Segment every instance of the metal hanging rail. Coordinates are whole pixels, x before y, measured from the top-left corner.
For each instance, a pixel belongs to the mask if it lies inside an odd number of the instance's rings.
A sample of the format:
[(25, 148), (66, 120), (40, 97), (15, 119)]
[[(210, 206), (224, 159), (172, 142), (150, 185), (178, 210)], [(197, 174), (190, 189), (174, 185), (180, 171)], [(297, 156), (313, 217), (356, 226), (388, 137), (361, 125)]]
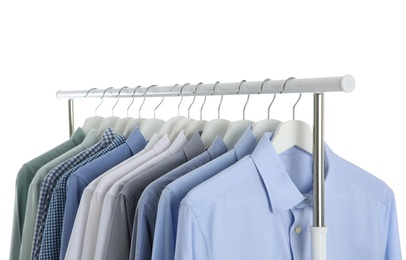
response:
[[(213, 93), (213, 84), (189, 84), (185, 86), (180, 84), (178, 85), (158, 86), (148, 89), (149, 86), (127, 88), (120, 93), (119, 98), (132, 97), (138, 97), (143, 96), (147, 97), (188, 96), (227, 95), (235, 95), (239, 90), (239, 94), (257, 94), (261, 92), (261, 94), (278, 93), (282, 92), (285, 93), (303, 93), (326, 92), (351, 92), (355, 87), (355, 81), (352, 75), (346, 75), (338, 77), (308, 78), (304, 79), (290, 79), (286, 84), (285, 89), (282, 88), (286, 80), (267, 80), (263, 85), (260, 91), (263, 81), (247, 81), (239, 88), (241, 82), (227, 83), (218, 83)], [(104, 89), (80, 90), (57, 91), (56, 95), (58, 99), (63, 99), (101, 98), (104, 94), (104, 98), (116, 98), (122, 88), (110, 88), (106, 93)], [(199, 85), (197, 92), (196, 85)]]
[(289, 80), (271, 80), (246, 82), (242, 85), (238, 82), (232, 83), (194, 84), (190, 84), (166, 86), (142, 87), (128, 88), (122, 92), (123, 88), (109, 88), (109, 93), (102, 89), (70, 91), (57, 91), (56, 96), (60, 99), (68, 99), (68, 104), (70, 128), (70, 134), (73, 133), (73, 123), (74, 115), (73, 100), (84, 98), (103, 98), (148, 97), (188, 96), (226, 95), (247, 94), (261, 94), (284, 93), (314, 93), (313, 160), (313, 225), (311, 228), (312, 250), (312, 260), (326, 260), (326, 242), (327, 228), (324, 222), (324, 96), (323, 92), (350, 92), (354, 90), (355, 86), (355, 78), (348, 74), (343, 76), (335, 77), (307, 78), (303, 79), (289, 78)]

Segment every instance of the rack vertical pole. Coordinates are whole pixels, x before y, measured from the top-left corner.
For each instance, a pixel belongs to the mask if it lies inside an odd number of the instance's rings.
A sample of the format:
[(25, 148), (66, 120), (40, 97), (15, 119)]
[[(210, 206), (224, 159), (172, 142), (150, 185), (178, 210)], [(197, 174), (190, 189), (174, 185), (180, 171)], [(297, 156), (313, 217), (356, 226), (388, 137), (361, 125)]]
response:
[(73, 134), (74, 130), (74, 103), (73, 99), (69, 99), (68, 102), (68, 107), (69, 123), (69, 136), (70, 138)]
[(314, 113), (313, 146), (313, 226), (311, 227), (312, 249), (312, 260), (326, 260), (326, 241), (327, 227), (325, 227), (324, 218), (324, 93), (314, 93)]

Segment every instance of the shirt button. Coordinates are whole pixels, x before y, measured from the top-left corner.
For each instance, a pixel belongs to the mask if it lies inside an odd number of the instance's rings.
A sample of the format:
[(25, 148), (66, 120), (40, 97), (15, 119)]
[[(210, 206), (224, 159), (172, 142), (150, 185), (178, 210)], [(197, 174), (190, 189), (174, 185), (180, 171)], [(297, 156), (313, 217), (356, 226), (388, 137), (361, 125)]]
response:
[(298, 227), (295, 228), (295, 232), (298, 234), (300, 234), (302, 230), (302, 228), (298, 226)]

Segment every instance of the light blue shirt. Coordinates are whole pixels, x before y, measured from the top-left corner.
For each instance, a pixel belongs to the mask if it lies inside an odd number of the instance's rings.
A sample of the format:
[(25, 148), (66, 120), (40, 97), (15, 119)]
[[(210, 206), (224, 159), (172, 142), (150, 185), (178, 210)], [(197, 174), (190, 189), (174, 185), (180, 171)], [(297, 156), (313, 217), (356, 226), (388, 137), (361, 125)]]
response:
[(159, 200), (154, 235), (152, 254), (152, 259), (157, 260), (172, 259), (174, 258), (179, 206), (182, 200), (191, 189), (215, 175), (238, 161), (245, 156), (253, 152), (257, 144), (257, 142), (252, 132), (251, 127), (249, 127), (236, 144), (233, 149), (190, 172), (180, 177), (165, 187), (161, 195)]
[[(270, 135), (266, 134), (262, 138), (251, 156), (247, 156), (225, 170), (190, 191), (180, 205), (178, 232), (176, 244), (175, 259), (195, 260), (200, 259), (290, 259), (311, 260), (311, 246), (310, 227), (313, 221), (312, 198), (312, 156), (296, 146), (278, 155), (275, 151), (270, 140)], [(365, 171), (334, 154), (326, 144), (325, 149), (325, 222), (328, 229), (327, 238), (327, 260), (357, 259), (380, 260), (402, 259), (399, 239), (395, 198), (391, 189), (382, 181)]]

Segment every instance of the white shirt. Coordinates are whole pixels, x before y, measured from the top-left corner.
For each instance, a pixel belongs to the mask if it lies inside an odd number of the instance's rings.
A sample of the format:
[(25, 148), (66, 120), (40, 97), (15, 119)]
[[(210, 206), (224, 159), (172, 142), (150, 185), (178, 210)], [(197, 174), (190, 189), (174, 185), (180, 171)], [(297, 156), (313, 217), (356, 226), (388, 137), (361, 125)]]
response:
[(146, 170), (164, 160), (181, 151), (188, 141), (183, 131), (181, 131), (177, 137), (170, 146), (169, 148), (152, 159), (146, 162), (129, 173), (127, 174), (119, 180), (115, 182), (113, 186), (109, 189), (104, 198), (102, 209), (98, 235), (97, 240), (95, 255), (87, 254), (85, 253), (86, 247), (82, 248), (85, 250), (82, 253), (82, 259), (86, 260), (89, 259), (105, 259), (106, 250), (108, 245), (108, 239), (110, 231), (111, 223), (113, 215), (113, 211), (115, 207), (118, 200), (118, 196), (123, 186), (130, 180), (136, 176), (142, 173)]
[[(162, 144), (157, 144), (160, 140), (158, 136), (154, 135), (150, 140), (144, 149), (136, 154), (107, 171), (91, 182), (85, 189), (82, 195), (72, 232), (65, 259), (80, 259), (85, 241), (85, 239), (91, 239), (94, 237), (89, 234), (89, 238), (86, 237), (86, 233), (91, 232), (92, 228), (96, 227), (96, 238), (97, 236), (100, 210), (98, 212), (91, 212), (92, 199), (93, 195), (102, 179), (109, 174), (118, 170), (125, 166), (127, 164), (131, 164), (132, 161), (141, 160), (136, 158), (144, 156), (144, 154), (148, 153), (154, 154), (154, 152), (150, 152), (148, 151), (153, 151), (157, 152), (161, 150), (163, 151), (166, 148), (158, 149), (158, 147), (167, 145), (167, 140), (163, 139)], [(98, 224), (87, 228), (87, 226), (89, 216)], [(85, 243), (89, 245), (89, 242)], [(92, 224), (96, 223), (90, 222)], [(95, 210), (97, 210), (96, 206)]]

